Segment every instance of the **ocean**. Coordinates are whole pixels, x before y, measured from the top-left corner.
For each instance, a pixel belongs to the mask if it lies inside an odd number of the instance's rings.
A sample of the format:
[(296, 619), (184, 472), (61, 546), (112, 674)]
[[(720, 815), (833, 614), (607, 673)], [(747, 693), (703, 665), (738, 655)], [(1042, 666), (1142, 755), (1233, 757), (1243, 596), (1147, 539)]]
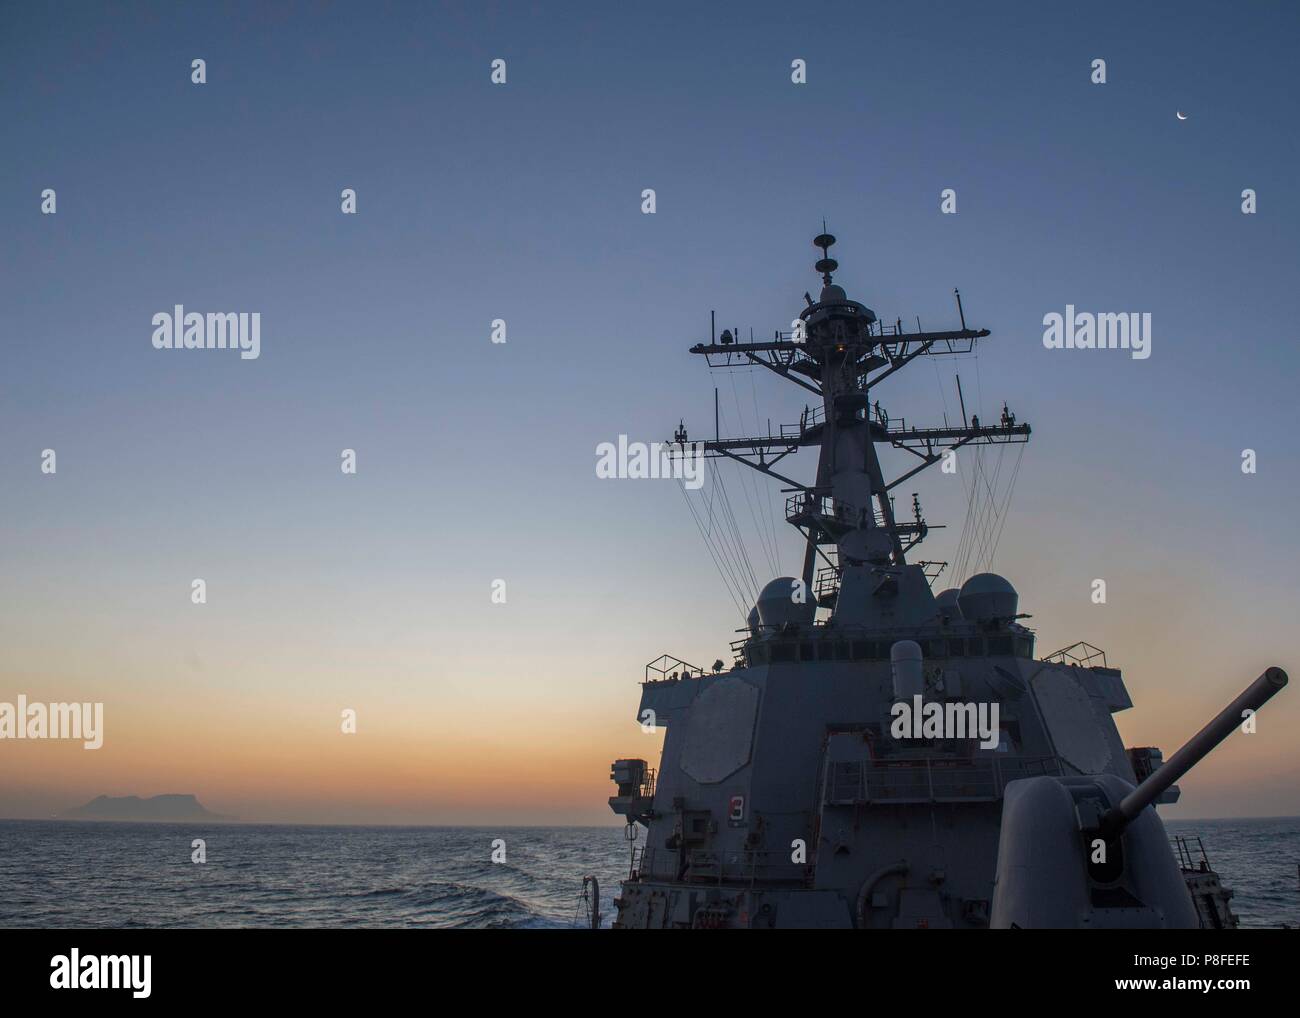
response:
[[(577, 924), (582, 877), (593, 874), (599, 879), (604, 923), (608, 925), (619, 880), (627, 875), (629, 850), (621, 828), (469, 828), (130, 823), (0, 820), (0, 927), (128, 928), (133, 927), (322, 927), (567, 928)], [(1212, 864), (1236, 894), (1232, 905), (1245, 926), (1300, 925), (1300, 818), (1167, 822), (1171, 834), (1201, 834)], [(191, 862), (193, 839), (206, 841), (206, 863)], [(504, 840), (505, 861), (492, 861), (495, 839)]]

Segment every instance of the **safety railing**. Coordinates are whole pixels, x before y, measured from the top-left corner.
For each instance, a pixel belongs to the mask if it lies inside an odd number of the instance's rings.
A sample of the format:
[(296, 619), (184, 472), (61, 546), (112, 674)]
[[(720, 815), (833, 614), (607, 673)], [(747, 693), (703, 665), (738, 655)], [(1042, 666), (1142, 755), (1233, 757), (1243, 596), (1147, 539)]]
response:
[(838, 595), (840, 580), (840, 571), (838, 567), (826, 566), (818, 569), (814, 583), (814, 594), (818, 604), (828, 604)]
[(634, 851), (630, 876), (642, 879), (660, 879), (699, 883), (725, 884), (730, 886), (781, 883), (806, 885), (811, 869), (805, 864), (791, 863), (789, 850), (724, 850), (688, 849), (684, 855), (675, 850), (645, 847)]
[(1007, 783), (1023, 778), (1060, 773), (1059, 763), (1052, 757), (995, 757), (958, 760), (932, 757), (889, 761), (861, 760), (828, 762), (825, 776), (824, 801), (826, 805), (843, 805), (996, 801), (1001, 798)]
[(1185, 872), (1209, 872), (1211, 868), (1201, 837), (1194, 835), (1175, 835), (1172, 841), (1181, 869)]
[[(827, 495), (822, 496), (805, 494), (794, 494), (786, 499), (785, 509), (787, 521), (800, 525), (813, 518), (823, 521), (831, 521), (847, 527), (860, 527), (866, 525), (868, 512), (841, 500)], [(873, 507), (870, 516), (875, 526), (883, 528), (885, 524), (883, 515), (878, 507)]]
[(1097, 667), (1108, 667), (1105, 652), (1081, 640), (1071, 645), (1049, 654), (1042, 658), (1044, 662), (1065, 664), (1088, 668)]
[(680, 678), (697, 677), (704, 674), (704, 669), (686, 662), (671, 655), (665, 654), (648, 663), (645, 668), (645, 682), (670, 681), (675, 681)]

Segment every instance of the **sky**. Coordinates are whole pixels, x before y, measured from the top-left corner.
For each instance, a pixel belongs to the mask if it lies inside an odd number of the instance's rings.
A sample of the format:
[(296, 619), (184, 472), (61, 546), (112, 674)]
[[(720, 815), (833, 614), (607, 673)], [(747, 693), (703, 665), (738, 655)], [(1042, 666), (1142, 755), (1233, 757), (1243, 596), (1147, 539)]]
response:
[[(0, 299), (0, 699), (105, 703), (105, 745), (0, 740), (0, 817), (43, 817), (102, 795), (193, 793), (211, 810), (249, 820), (335, 823), (610, 824), (608, 762), (623, 756), (657, 759), (660, 740), (635, 723), (644, 663), (666, 652), (700, 664), (724, 657), (741, 619), (672, 480), (598, 480), (594, 448), (603, 441), (667, 439), (683, 418), (695, 438), (710, 434), (715, 385), (726, 431), (796, 422), (806, 394), (757, 369), (726, 375), (686, 351), (709, 334), (709, 314), (760, 337), (788, 327), (810, 289), (823, 217), (837, 238), (838, 283), (886, 320), (954, 328), (958, 286), (969, 324), (993, 330), (974, 356), (917, 364), (877, 393), (892, 415), (923, 425), (956, 416), (956, 372), (969, 410), (993, 421), (1005, 400), (1033, 429), (992, 566), (1015, 582), (1042, 652), (1086, 639), (1122, 669), (1136, 707), (1117, 718), (1126, 744), (1176, 748), (1268, 665), (1294, 666), (1300, 460), (1296, 445), (1296, 48), (1300, 9), (1284, 4), (475, 4), (0, 5)], [(1258, 733), (1232, 739), (1186, 779), (1171, 818), (1300, 814), (1300, 694), (1287, 690), (1260, 713)], [(261, 313), (261, 355), (154, 349), (152, 317), (175, 307)], [(1152, 353), (1044, 349), (1043, 315), (1078, 310), (1152, 314)], [(914, 483), (934, 530), (923, 557), (954, 560), (967, 504), (962, 480), (930, 471)], [(722, 472), (742, 524), (784, 504), (778, 483)], [(751, 525), (746, 540), (757, 579), (798, 570), (799, 535), (781, 522), (772, 562)], [(341, 449), (356, 450), (356, 474), (340, 471)], [(342, 189), (356, 191), (357, 214), (341, 213)], [(956, 191), (957, 214), (939, 211), (943, 189)], [(341, 733), (341, 711), (356, 711), (357, 733)], [(1093, 579), (1106, 579), (1107, 603), (1092, 603)]]

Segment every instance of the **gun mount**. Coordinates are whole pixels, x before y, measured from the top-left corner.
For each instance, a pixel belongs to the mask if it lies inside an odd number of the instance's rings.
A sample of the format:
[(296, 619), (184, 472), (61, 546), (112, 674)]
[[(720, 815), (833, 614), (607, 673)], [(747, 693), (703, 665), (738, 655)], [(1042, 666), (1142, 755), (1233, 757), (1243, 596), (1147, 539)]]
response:
[[(996, 882), (989, 925), (994, 928), (1194, 928), (1203, 924), (1200, 907), (1171, 848), (1163, 823), (1149, 806), (1242, 723), (1243, 713), (1257, 709), (1288, 683), (1285, 671), (1272, 666), (1261, 675), (1163, 765), (1135, 787), (1112, 773), (1032, 778), (1012, 782), (1007, 786), (1000, 832)], [(1213, 884), (1197, 888), (1198, 899), (1218, 893), (1218, 878), (1208, 869), (1196, 879)], [(1225, 907), (1220, 925), (1235, 924)]]
[(1228, 737), (1242, 721), (1245, 711), (1256, 711), (1289, 683), (1287, 673), (1279, 667), (1270, 667), (1150, 776), (1101, 817), (1100, 833), (1105, 840), (1112, 841), (1148, 806)]

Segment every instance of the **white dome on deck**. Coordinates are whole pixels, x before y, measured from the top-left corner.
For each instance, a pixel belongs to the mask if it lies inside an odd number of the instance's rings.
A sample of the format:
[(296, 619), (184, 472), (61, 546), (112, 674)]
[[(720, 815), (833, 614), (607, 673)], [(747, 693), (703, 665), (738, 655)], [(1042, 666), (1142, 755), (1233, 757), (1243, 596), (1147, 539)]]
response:
[[(793, 623), (811, 623), (815, 616), (816, 607), (811, 591), (803, 588), (802, 582), (791, 577), (780, 577), (767, 583), (758, 597), (757, 611), (763, 626), (781, 626)], [(794, 600), (802, 589), (804, 601)]]
[(991, 573), (979, 573), (968, 578), (962, 586), (958, 598), (958, 604), (964, 618), (977, 621), (985, 621), (997, 618), (1011, 618), (1018, 613), (1018, 595), (1011, 583), (1002, 576)]

